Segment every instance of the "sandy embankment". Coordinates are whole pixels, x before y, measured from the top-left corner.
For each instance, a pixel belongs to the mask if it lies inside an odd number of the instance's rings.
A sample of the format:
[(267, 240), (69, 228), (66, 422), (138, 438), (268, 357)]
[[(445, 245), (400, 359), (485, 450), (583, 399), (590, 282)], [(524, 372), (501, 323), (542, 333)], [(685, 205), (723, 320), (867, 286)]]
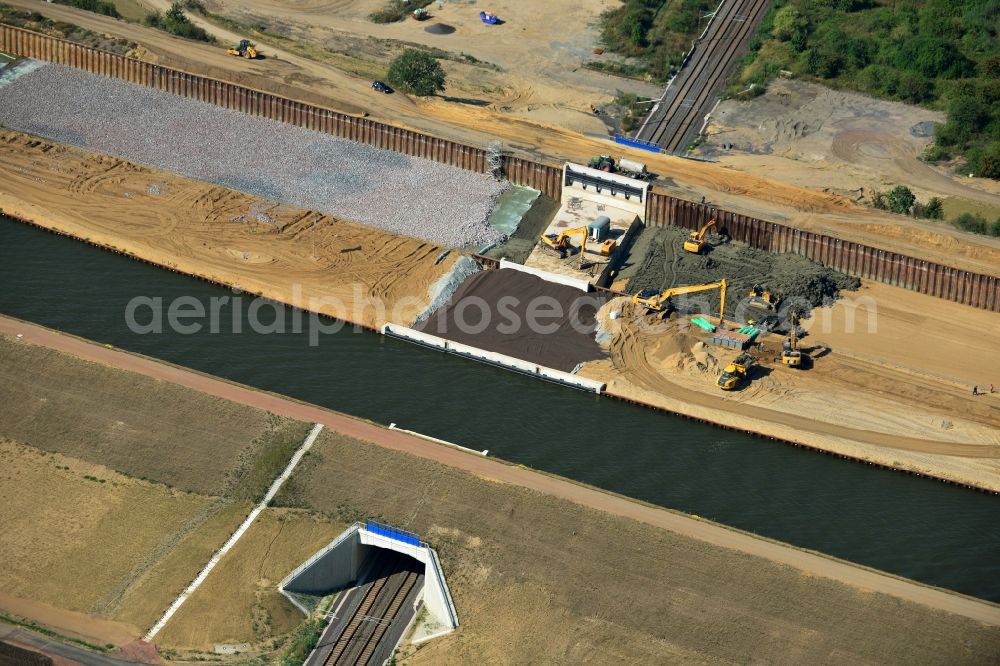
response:
[[(611, 335), (609, 360), (587, 363), (581, 375), (607, 382), (608, 393), (740, 429), (760, 433), (883, 465), (909, 470), (1000, 492), (1000, 393), (973, 398), (967, 378), (978, 369), (981, 377), (1000, 376), (1000, 365), (982, 346), (1000, 345), (1000, 331), (971, 328), (975, 322), (995, 315), (882, 285), (872, 285), (860, 293), (886, 304), (878, 333), (867, 334), (867, 319), (862, 309), (855, 333), (843, 333), (848, 310), (843, 303), (816, 311), (811, 323), (817, 331), (803, 342), (807, 349), (822, 342), (832, 349), (807, 370), (793, 370), (772, 362), (782, 343), (776, 336), (766, 340), (767, 350), (751, 384), (743, 390), (725, 394), (714, 385), (722, 366), (736, 354), (704, 345), (705, 335), (695, 328), (683, 332), (671, 321), (662, 332), (644, 329), (643, 314), (621, 299), (608, 304), (598, 315)], [(961, 309), (960, 314), (941, 309), (941, 317), (965, 315), (966, 325), (937, 328), (928, 314), (925, 334), (919, 332), (921, 323), (903, 316), (915, 296), (918, 306), (953, 306)], [(614, 322), (607, 317), (613, 309), (622, 315)], [(954, 340), (955, 336), (971, 340), (967, 344)]]
[(429, 288), (456, 261), (453, 255), (436, 264), (444, 249), (429, 242), (403, 237), (287, 205), (277, 204), (228, 189), (150, 169), (117, 159), (41, 140), (16, 132), (0, 129), (0, 212), (176, 270), (375, 329), (387, 321), (407, 324), (427, 305)]

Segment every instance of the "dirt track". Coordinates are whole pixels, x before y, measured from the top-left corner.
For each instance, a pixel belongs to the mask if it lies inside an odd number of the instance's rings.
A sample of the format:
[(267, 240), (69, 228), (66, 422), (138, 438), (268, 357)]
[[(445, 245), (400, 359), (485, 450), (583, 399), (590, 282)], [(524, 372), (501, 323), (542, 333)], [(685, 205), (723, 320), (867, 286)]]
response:
[(109, 247), (132, 253), (154, 263), (313, 310), (374, 328), (389, 320), (408, 324), (426, 305), (428, 288), (455, 262), (453, 256), (435, 264), (443, 249), (433, 244), (399, 236), (289, 206), (280, 205), (231, 190), (131, 164), (124, 161), (34, 139), (20, 133), (0, 130), (0, 211)]
[(834, 579), (859, 588), (890, 595), (975, 619), (986, 624), (1000, 626), (1000, 607), (891, 576), (754, 537), (659, 508), (641, 504), (561, 479), (540, 474), (524, 468), (469, 454), (321, 408), (234, 384), (146, 358), (102, 347), (84, 340), (1, 316), (0, 332), (9, 336), (22, 334), (24, 343), (44, 345), (95, 362), (157, 378), (296, 419), (322, 423), (338, 433), (466, 470), (490, 479), (522, 486), (617, 515), (629, 518), (719, 546), (758, 556), (796, 568), (807, 574)]
[[(668, 190), (698, 200), (702, 195), (718, 206), (870, 244), (894, 247), (919, 258), (1000, 275), (1000, 241), (959, 232), (945, 225), (925, 224), (860, 207), (845, 197), (809, 189), (710, 164), (627, 149), (573, 131), (473, 105), (450, 102), (440, 98), (410, 99), (403, 95), (373, 97), (368, 80), (348, 75), (328, 64), (304, 58), (262, 41), (268, 59), (250, 62), (226, 55), (222, 48), (178, 39), (159, 31), (59, 5), (40, 6), (32, 0), (8, 0), (9, 5), (40, 11), (53, 19), (67, 21), (95, 31), (119, 35), (142, 44), (150, 61), (271, 91), (350, 113), (371, 113), (371, 117), (482, 147), (498, 137), (514, 152), (551, 161), (586, 161), (591, 155), (610, 152), (646, 162)], [(210, 31), (224, 43), (240, 38), (234, 32), (209, 25)], [(920, 232), (911, 234), (915, 225)]]

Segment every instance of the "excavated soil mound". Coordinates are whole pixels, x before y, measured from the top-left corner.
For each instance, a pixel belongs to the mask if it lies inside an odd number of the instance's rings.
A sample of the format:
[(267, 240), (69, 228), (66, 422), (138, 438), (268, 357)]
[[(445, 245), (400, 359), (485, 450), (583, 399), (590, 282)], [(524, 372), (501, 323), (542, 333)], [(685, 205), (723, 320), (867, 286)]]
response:
[(450, 301), (426, 320), (415, 326), (418, 330), (454, 341), (568, 372), (580, 363), (605, 357), (605, 353), (595, 341), (596, 313), (606, 299), (595, 294), (586, 294), (577, 289), (548, 282), (532, 275), (508, 269), (483, 271), (472, 276), (462, 283)]
[(719, 236), (711, 237), (713, 247), (705, 255), (696, 255), (683, 251), (682, 243), (689, 231), (676, 227), (644, 229), (633, 246), (629, 262), (621, 272), (621, 277), (628, 277), (627, 289), (630, 294), (649, 288), (662, 289), (675, 286), (709, 283), (724, 278), (728, 281), (727, 312), (733, 314), (752, 286), (759, 283), (782, 295), (786, 303), (802, 310), (832, 302), (842, 290), (855, 290), (861, 285), (859, 280), (799, 256), (790, 254), (774, 254), (754, 249), (741, 242), (724, 242)]

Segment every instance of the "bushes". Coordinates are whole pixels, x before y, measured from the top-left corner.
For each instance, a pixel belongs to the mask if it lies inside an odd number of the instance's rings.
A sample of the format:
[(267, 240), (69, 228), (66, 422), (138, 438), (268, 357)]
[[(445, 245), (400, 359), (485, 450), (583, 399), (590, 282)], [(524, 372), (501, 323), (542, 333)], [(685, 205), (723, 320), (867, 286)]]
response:
[(376, 23), (387, 23), (396, 22), (404, 20), (410, 16), (415, 9), (427, 7), (428, 5), (432, 4), (433, 0), (390, 0), (387, 6), (380, 10), (378, 10), (369, 15), (369, 20)]
[(705, 23), (700, 17), (714, 9), (717, 3), (711, 0), (626, 0), (622, 4), (604, 12), (601, 17), (601, 40), (608, 50), (624, 56), (635, 58), (638, 62), (634, 67), (655, 80), (666, 81), (678, 68), (683, 57), (690, 48), (692, 40), (704, 29)]
[(122, 18), (113, 3), (103, 0), (55, 0), (58, 4), (62, 4), (111, 17), (116, 18)]
[(765, 72), (788, 70), (799, 76), (827, 81), (842, 87), (908, 103), (927, 104), (948, 111), (948, 121), (935, 131), (937, 149), (925, 155), (930, 160), (966, 155), (971, 173), (997, 179), (1000, 129), (1000, 0), (910, 0), (904, 4), (859, 0), (776, 0), (769, 24), (763, 23), (759, 35), (762, 43), (747, 62), (735, 90), (750, 83), (760, 84)]
[(144, 20), (145, 24), (185, 38), (208, 42), (216, 41), (205, 30), (191, 23), (185, 14), (181, 2), (174, 2), (164, 17), (159, 11), (148, 15)]

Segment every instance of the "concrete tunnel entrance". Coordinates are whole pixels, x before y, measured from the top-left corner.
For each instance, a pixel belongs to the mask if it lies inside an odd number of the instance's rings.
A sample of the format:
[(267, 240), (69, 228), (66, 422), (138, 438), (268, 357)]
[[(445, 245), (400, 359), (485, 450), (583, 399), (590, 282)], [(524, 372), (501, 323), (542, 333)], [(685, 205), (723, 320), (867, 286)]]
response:
[(425, 619), (418, 628), (413, 642), (421, 642), (452, 632), (458, 625), (457, 616), (436, 553), (415, 534), (373, 521), (353, 525), (297, 568), (282, 581), (278, 589), (297, 607), (308, 615), (315, 613), (322, 598), (335, 593), (339, 593), (331, 608), (324, 614), (327, 624), (316, 647), (306, 662), (307, 666), (332, 666), (336, 664), (383, 664), (414, 623), (421, 610), (425, 611)]

